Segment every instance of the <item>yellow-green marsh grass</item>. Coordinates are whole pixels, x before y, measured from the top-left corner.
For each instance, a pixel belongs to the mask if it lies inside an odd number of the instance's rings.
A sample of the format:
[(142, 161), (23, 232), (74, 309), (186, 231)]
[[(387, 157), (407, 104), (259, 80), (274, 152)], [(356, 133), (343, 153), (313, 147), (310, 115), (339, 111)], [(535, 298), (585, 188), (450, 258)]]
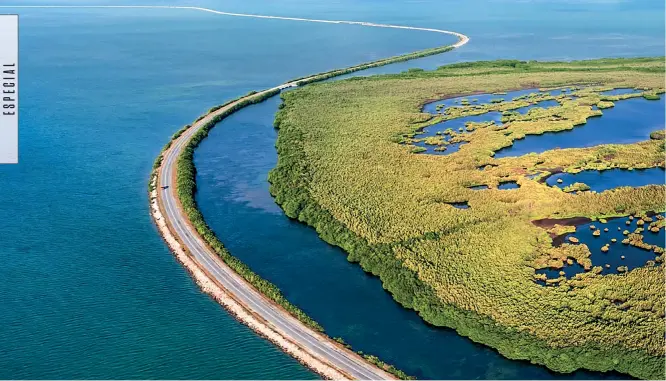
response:
[[(665, 186), (655, 185), (638, 188), (624, 187), (600, 193), (563, 191), (539, 181), (550, 172), (618, 168), (647, 168), (664, 165), (663, 135), (637, 143), (550, 151), (539, 154), (493, 159), (493, 152), (526, 135), (569, 130), (604, 112), (591, 106), (642, 95), (602, 96), (601, 89), (630, 87), (645, 89), (650, 94), (663, 92), (664, 64), (661, 59), (605, 60), (559, 63), (506, 61), (452, 65), (430, 72), (415, 72), (318, 84), (282, 94), (285, 104), (277, 116), (279, 162), (270, 175), (271, 191), (287, 214), (316, 228), (322, 238), (347, 250), (350, 259), (381, 278), (384, 285), (403, 306), (415, 309), (429, 323), (454, 328), (461, 334), (495, 348), (509, 358), (526, 359), (566, 373), (581, 368), (604, 371), (615, 370), (643, 378), (658, 377), (664, 374), (664, 267), (660, 263), (613, 275), (600, 275), (602, 264), (591, 264), (588, 246), (565, 243), (554, 248), (551, 234), (572, 231), (564, 222), (547, 230), (534, 224), (535, 219), (580, 217), (599, 218), (664, 210)], [(406, 143), (418, 138), (418, 130), (437, 121), (420, 111), (425, 101), (467, 94), (500, 93), (519, 88), (556, 88), (575, 85), (574, 93), (555, 97), (562, 106), (506, 115), (506, 128), (473, 125), (472, 131), (449, 131), (451, 142), (469, 141), (456, 152), (446, 155), (415, 154), (415, 148)], [(561, 267), (564, 261), (577, 262), (589, 271), (569, 279), (546, 280), (550, 288), (536, 283), (535, 268)], [(484, 105), (458, 106), (436, 118), (492, 111), (507, 111), (513, 102), (531, 103), (535, 96)], [(506, 181), (516, 181), (520, 188), (505, 192), (494, 188)], [(456, 209), (450, 203), (467, 202), (469, 209)], [(473, 190), (468, 187), (486, 183), (491, 189)], [(543, 173), (530, 180), (528, 174)]]

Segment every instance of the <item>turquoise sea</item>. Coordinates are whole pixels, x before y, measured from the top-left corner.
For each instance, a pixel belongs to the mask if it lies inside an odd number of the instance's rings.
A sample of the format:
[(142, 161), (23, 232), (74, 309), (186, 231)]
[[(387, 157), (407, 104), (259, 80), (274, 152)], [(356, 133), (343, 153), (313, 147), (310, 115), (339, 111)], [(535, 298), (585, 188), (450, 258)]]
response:
[[(1, 9), (0, 13), (20, 13), (21, 71), (20, 164), (0, 167), (0, 378), (34, 378), (309, 379), (317, 376), (233, 319), (224, 310), (197, 289), (184, 269), (173, 259), (150, 220), (146, 187), (152, 162), (171, 134), (212, 106), (251, 90), (272, 86), (290, 78), (447, 43), (454, 38), (421, 32), (238, 18), (185, 10), (69, 9)], [(413, 312), (400, 309), (381, 288), (381, 283), (347, 262), (343, 254), (319, 240), (313, 230), (286, 219), (267, 193), (266, 174), (275, 162), (273, 116), (279, 101), (275, 99), (247, 109), (220, 124), (196, 153), (201, 206), (207, 220), (232, 251), (284, 290), (286, 295), (324, 325), (331, 335), (344, 337), (358, 349), (371, 352), (422, 378), (551, 378), (559, 376), (536, 366), (504, 359), (492, 350), (423, 323)], [(369, 72), (401, 71), (409, 67), (433, 68), (448, 62), (496, 58), (563, 59), (664, 54), (664, 4), (660, 1), (589, 0), (552, 2), (539, 0), (453, 1), (340, 0), (336, 1), (163, 1), (123, 0), (112, 4), (196, 5), (234, 12), (392, 23), (449, 29), (467, 33), (473, 40), (460, 51), (377, 69)], [(0, 4), (108, 4), (112, 1), (68, 1), (0, 0)], [(618, 376), (577, 372), (579, 378)]]

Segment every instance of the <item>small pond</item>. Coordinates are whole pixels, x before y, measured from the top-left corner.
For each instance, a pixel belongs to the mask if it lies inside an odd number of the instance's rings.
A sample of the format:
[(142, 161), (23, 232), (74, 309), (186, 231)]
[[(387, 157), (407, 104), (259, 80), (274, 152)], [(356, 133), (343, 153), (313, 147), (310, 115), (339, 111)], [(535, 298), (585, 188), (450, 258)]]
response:
[[(594, 221), (576, 226), (576, 232), (564, 236), (564, 242), (569, 243), (568, 238), (575, 237), (583, 244), (587, 245), (590, 250), (592, 266), (603, 266), (602, 274), (616, 274), (618, 266), (626, 266), (628, 271), (646, 265), (646, 261), (653, 260), (657, 257), (657, 253), (621, 243), (627, 237), (622, 233), (626, 230), (633, 232), (637, 227), (638, 218), (631, 220), (627, 217), (610, 219), (605, 223)], [(559, 271), (564, 271), (567, 278), (570, 278), (576, 274), (584, 272), (584, 268), (575, 262), (571, 265), (565, 264), (562, 269), (541, 269), (536, 271), (537, 274), (546, 274), (548, 278), (559, 278)], [(666, 236), (665, 231), (662, 227), (657, 234), (646, 229), (643, 233), (643, 242), (664, 247)], [(607, 252), (602, 251), (602, 247), (607, 244), (609, 248)], [(593, 236), (595, 230), (601, 231), (599, 236)], [(631, 222), (627, 226), (627, 221)], [(613, 238), (617, 242), (612, 242)], [(648, 226), (647, 222), (644, 227)]]
[(508, 181), (506, 182), (502, 182), (498, 185), (498, 189), (503, 190), (507, 190), (516, 189), (520, 188), (516, 181)]
[[(507, 190), (516, 189), (520, 188), (519, 184), (516, 183), (518, 182), (512, 181), (508, 181), (504, 182), (500, 182), (497, 188), (497, 189), (502, 190)], [(477, 186), (472, 186), (468, 187), (468, 189), (477, 191), (480, 190), (486, 190), (490, 189), (488, 185), (475, 185)]]
[[(549, 268), (541, 269), (536, 271), (537, 274), (545, 274), (550, 279), (556, 279), (560, 277), (560, 272), (564, 272), (564, 274), (567, 279), (571, 278), (577, 274), (585, 271), (582, 265), (575, 262), (571, 265), (566, 265), (560, 269), (555, 269)], [(539, 284), (546, 285), (546, 282), (542, 281), (538, 281)]]
[(477, 186), (472, 186), (468, 187), (468, 189), (473, 190), (485, 190), (489, 189), (488, 185), (475, 185)]
[[(637, 187), (655, 184), (665, 184), (666, 171), (662, 168), (649, 168), (651, 169), (639, 170), (613, 169), (601, 171), (587, 170), (575, 174), (569, 173), (558, 173), (550, 176), (546, 179), (546, 183), (550, 186), (556, 185), (561, 188), (568, 186), (576, 182), (587, 184), (592, 191), (601, 192), (611, 189), (624, 186)], [(558, 180), (563, 180), (559, 184)]]

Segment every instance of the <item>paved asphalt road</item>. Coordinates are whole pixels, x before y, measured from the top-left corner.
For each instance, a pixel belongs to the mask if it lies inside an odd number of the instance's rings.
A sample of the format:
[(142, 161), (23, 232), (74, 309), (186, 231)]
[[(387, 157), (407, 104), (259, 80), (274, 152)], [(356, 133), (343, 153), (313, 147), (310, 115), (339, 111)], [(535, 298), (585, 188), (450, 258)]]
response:
[[(296, 343), (314, 357), (353, 378), (366, 380), (395, 379), (392, 375), (369, 363), (349, 350), (341, 348), (328, 338), (324, 338), (289, 314), (276, 306), (257, 291), (223, 262), (203, 241), (194, 228), (187, 224), (187, 218), (182, 210), (177, 207), (175, 170), (177, 159), (191, 137), (214, 117), (235, 105), (237, 101), (218, 110), (195, 123), (174, 142), (164, 155), (159, 176), (159, 191), (163, 207), (162, 213), (173, 228), (174, 235), (189, 251), (197, 264), (208, 271), (214, 278), (221, 285), (248, 309), (262, 318), (284, 337)], [(468, 37), (460, 33), (442, 30), (356, 22), (297, 19), (301, 21), (311, 21), (357, 24), (369, 26), (421, 30), (456, 35), (460, 40), (451, 47), (456, 48), (464, 45), (469, 41)], [(297, 86), (297, 80), (257, 93), (254, 97), (278, 89), (284, 89)], [(230, 14), (241, 16), (271, 18), (274, 16), (265, 16)], [(227, 13), (204, 9), (198, 9), (211, 12), (225, 14)], [(305, 80), (311, 77), (300, 79)]]
[[(171, 225), (178, 240), (187, 248), (198, 265), (207, 270), (227, 291), (231, 293), (247, 308), (268, 322), (285, 336), (318, 358), (356, 379), (387, 379), (388, 374), (348, 351), (343, 350), (326, 340), (322, 340), (314, 331), (287, 313), (275, 306), (225, 264), (218, 257), (202, 240), (194, 228), (186, 223), (187, 218), (183, 210), (177, 207), (175, 169), (178, 157), (192, 135), (206, 124), (214, 115), (210, 115), (196, 123), (181, 136), (164, 155), (159, 180), (160, 191), (164, 216)], [(216, 114), (233, 105), (233, 103), (215, 112)], [(290, 87), (291, 83), (280, 86), (280, 88)]]

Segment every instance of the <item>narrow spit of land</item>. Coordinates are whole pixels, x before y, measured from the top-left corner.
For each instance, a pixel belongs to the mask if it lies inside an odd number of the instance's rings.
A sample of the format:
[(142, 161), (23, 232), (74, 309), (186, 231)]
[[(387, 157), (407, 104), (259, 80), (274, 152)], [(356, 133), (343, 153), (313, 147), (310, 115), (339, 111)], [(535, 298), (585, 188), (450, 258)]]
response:
[[(157, 222), (161, 233), (180, 261), (187, 267), (203, 290), (211, 295), (234, 315), (254, 330), (321, 375), (330, 379), (393, 379), (392, 375), (367, 362), (363, 358), (302, 323), (276, 304), (264, 296), (222, 261), (191, 224), (178, 198), (176, 164), (181, 153), (196, 132), (211, 122), (216, 115), (229, 111), (246, 98), (242, 98), (197, 121), (177, 139), (163, 155), (163, 160), (156, 179), (158, 186), (151, 195), (153, 216)], [(288, 84), (270, 89), (255, 95), (259, 96), (292, 85)]]
[(188, 217), (190, 210), (185, 210), (178, 191), (178, 160), (191, 145), (191, 141), (200, 132), (223, 118), (247, 105), (274, 95), (286, 88), (298, 86), (369, 68), (445, 52), (465, 45), (469, 40), (468, 36), (455, 32), (437, 29), (352, 21), (324, 20), (232, 13), (198, 7), (178, 6), (169, 6), (53, 5), (16, 6), (5, 5), (0, 8), (44, 8), (163, 9), (194, 10), (229, 16), (354, 25), (424, 31), (454, 35), (459, 39), (455, 44), (425, 50), (301, 78), (272, 88), (244, 96), (211, 111), (187, 128), (182, 130), (158, 159), (159, 164), (151, 177), (151, 213), (163, 237), (179, 261), (188, 269), (199, 286), (241, 321), (316, 372), (329, 379), (395, 379), (394, 375), (375, 365), (377, 361), (371, 362), (319, 332), (290, 313), (281, 305), (260, 292), (246, 277), (240, 275), (222, 259), (213, 247), (211, 242), (202, 236)]
[[(275, 95), (284, 89), (322, 80), (365, 69), (442, 53), (462, 46), (469, 42), (469, 38), (461, 33), (438, 29), (342, 20), (324, 20), (223, 12), (207, 8), (183, 6), (131, 5), (45, 5), (17, 6), (7, 5), (0, 8), (70, 8), (131, 9), (160, 9), (193, 10), (228, 16), (338, 24), (425, 31), (456, 36), (459, 41), (451, 45), (433, 48), (300, 78), (269, 89), (249, 94), (210, 111), (178, 134), (160, 156), (150, 181), (151, 213), (163, 237), (177, 258), (190, 272), (201, 289), (210, 295), (241, 321), (311, 369), (328, 379), (396, 379), (395, 375), (380, 368), (380, 361), (369, 361), (302, 321), (310, 318), (301, 316), (297, 318), (276, 302), (260, 292), (246, 277), (239, 274), (220, 257), (209, 237), (202, 235), (190, 219), (192, 210), (183, 209), (183, 201), (179, 197), (178, 182), (179, 170), (178, 162), (186, 149), (192, 149), (192, 140), (228, 115), (248, 105)], [(394, 368), (386, 368), (400, 375)]]
[[(152, 214), (157, 223), (161, 233), (178, 259), (191, 273), (203, 290), (211, 295), (241, 321), (316, 372), (329, 379), (395, 379), (395, 376), (299, 320), (275, 302), (259, 292), (253, 285), (227, 265), (192, 224), (178, 197), (178, 167), (176, 163), (197, 133), (248, 104), (254, 103), (276, 94), (282, 90), (360, 70), (447, 51), (463, 45), (470, 40), (466, 36), (456, 33), (460, 41), (453, 45), (391, 58), (302, 78), (265, 90), (242, 97), (204, 116), (182, 132), (162, 155), (161, 165), (157, 168), (152, 179), (151, 206)], [(368, 26), (395, 27), (366, 23), (361, 23)], [(403, 27), (407, 29), (427, 29)], [(431, 30), (445, 33), (449, 31)]]

